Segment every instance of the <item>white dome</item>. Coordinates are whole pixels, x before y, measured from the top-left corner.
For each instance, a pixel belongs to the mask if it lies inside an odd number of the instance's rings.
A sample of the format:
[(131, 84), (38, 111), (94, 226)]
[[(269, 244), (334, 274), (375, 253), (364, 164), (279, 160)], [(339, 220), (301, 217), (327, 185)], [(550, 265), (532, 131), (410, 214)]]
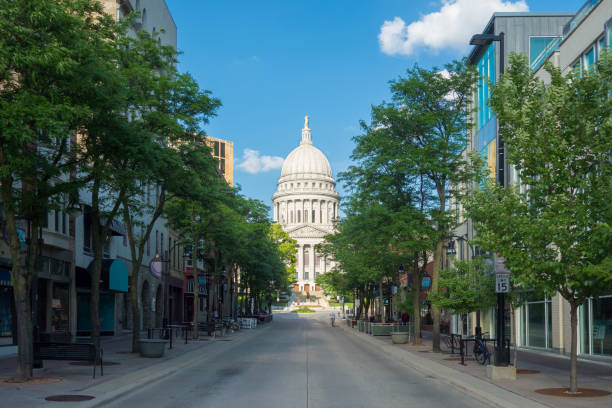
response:
[(302, 132), (302, 139), (299, 146), (288, 155), (283, 163), (279, 183), (290, 180), (299, 180), (303, 179), (329, 181), (333, 182), (332, 170), (328, 160), (322, 152), (312, 144), (311, 137), (311, 131), (308, 127), (307, 118), (305, 126)]
[(281, 172), (281, 179), (286, 178), (297, 179), (310, 178), (319, 178), (332, 179), (332, 174), (331, 167), (328, 160), (322, 152), (311, 144), (303, 143), (291, 152), (284, 161)]

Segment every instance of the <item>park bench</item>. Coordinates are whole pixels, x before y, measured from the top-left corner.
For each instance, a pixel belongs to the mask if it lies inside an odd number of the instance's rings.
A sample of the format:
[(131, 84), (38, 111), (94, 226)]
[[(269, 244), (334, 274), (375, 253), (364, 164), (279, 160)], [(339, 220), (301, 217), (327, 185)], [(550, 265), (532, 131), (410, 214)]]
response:
[(85, 361), (93, 363), (93, 378), (95, 378), (96, 370), (96, 366), (99, 362), (102, 377), (103, 375), (102, 348), (97, 356), (94, 344), (90, 343), (49, 343), (36, 342), (34, 345), (34, 360), (55, 360), (78, 361)]

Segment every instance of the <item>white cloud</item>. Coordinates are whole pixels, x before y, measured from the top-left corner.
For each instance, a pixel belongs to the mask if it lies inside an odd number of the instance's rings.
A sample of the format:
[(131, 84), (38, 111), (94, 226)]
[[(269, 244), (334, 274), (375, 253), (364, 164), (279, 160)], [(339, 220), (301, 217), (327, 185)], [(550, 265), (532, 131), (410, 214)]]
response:
[(251, 174), (256, 174), (272, 170), (281, 168), (284, 161), (283, 157), (275, 156), (260, 156), (259, 151), (244, 148), (242, 160), (238, 166), (239, 169)]
[(464, 51), (469, 47), (469, 40), (473, 34), (480, 33), (494, 12), (520, 12), (529, 10), (525, 0), (442, 0), (442, 7), (437, 11), (424, 15), (418, 20), (407, 25), (402, 18), (396, 17), (391, 21), (384, 21), (378, 36), (380, 47), (382, 52), (389, 55), (409, 55), (414, 53), (418, 48), (423, 47), (435, 51), (447, 48)]

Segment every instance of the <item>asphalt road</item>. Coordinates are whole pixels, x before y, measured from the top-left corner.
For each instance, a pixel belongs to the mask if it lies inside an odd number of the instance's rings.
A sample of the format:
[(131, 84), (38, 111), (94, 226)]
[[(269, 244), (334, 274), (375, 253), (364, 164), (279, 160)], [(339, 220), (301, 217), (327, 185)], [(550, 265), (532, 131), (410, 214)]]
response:
[(445, 385), (434, 378), (428, 378), (382, 353), (374, 350), (360, 339), (338, 328), (331, 328), (326, 313), (318, 313), (311, 315), (275, 314), (274, 322), (243, 342), (228, 343), (221, 353), (212, 354), (187, 368), (141, 388), (105, 406), (110, 407), (164, 407), (173, 408), (186, 407), (295, 408), (422, 407), (484, 407), (482, 403)]

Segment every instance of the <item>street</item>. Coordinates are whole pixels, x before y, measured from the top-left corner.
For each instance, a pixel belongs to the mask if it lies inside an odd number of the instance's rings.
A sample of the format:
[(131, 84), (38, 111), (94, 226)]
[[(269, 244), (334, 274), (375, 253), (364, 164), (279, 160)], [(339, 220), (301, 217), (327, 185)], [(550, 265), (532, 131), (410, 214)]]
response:
[[(340, 328), (331, 328), (326, 313), (316, 313), (312, 315), (277, 314), (273, 323), (266, 326), (245, 341), (229, 347), (159, 381), (149, 384), (107, 405), (111, 407), (280, 407), (399, 407), (416, 406), (477, 407), (485, 405), (441, 383), (436, 378), (428, 378), (367, 345), (358, 338), (348, 334)], [(345, 324), (341, 319), (337, 324)]]

